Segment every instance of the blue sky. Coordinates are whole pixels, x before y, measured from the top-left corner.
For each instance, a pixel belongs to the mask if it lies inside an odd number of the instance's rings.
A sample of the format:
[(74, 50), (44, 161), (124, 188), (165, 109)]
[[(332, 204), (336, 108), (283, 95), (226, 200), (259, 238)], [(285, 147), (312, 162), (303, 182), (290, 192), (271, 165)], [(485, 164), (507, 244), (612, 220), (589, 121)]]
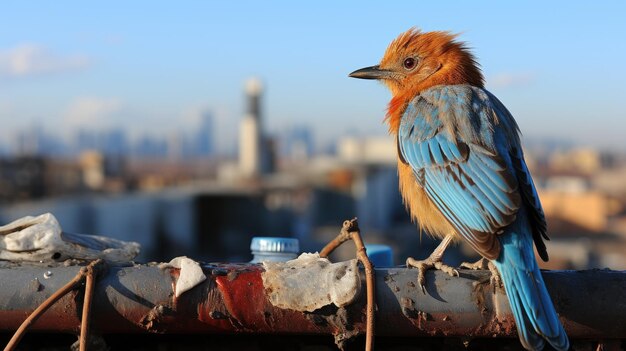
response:
[(346, 133), (370, 135), (385, 134), (386, 128), (381, 123), (390, 94), (381, 84), (346, 77), (352, 70), (377, 63), (390, 40), (413, 25), (426, 30), (448, 30), (461, 33), (460, 39), (468, 42), (480, 61), (487, 79), (487, 88), (496, 94), (514, 114), (526, 136), (566, 138), (577, 142), (626, 150), (626, 100), (623, 96), (626, 81), (625, 2), (455, 2), (451, 1), (409, 2), (319, 1), (302, 4), (293, 1), (275, 2), (232, 1), (208, 2), (107, 1), (99, 4), (74, 1), (36, 2), (24, 1), (0, 4), (0, 107), (1, 137), (10, 138), (17, 130), (37, 124), (54, 134), (66, 134), (77, 127), (107, 128), (123, 126), (134, 135), (145, 133), (164, 134), (192, 129), (200, 111), (209, 109), (215, 112), (221, 147), (233, 145), (243, 108), (242, 86), (247, 77), (259, 76), (268, 88), (265, 98), (266, 128), (276, 132), (293, 125), (309, 125), (322, 142)]

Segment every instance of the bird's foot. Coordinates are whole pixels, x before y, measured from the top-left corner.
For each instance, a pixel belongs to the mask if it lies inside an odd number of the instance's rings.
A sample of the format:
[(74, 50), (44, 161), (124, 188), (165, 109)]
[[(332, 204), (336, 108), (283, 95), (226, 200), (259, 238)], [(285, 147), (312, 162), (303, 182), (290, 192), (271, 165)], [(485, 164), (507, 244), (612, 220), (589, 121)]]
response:
[(440, 270), (451, 276), (459, 276), (459, 272), (454, 268), (448, 265), (444, 264), (440, 258), (434, 258), (431, 256), (424, 260), (416, 260), (411, 257), (407, 258), (406, 263), (406, 267), (413, 267), (418, 269), (418, 282), (424, 294), (426, 293), (425, 286), (425, 271), (432, 269)]
[(490, 261), (484, 258), (482, 258), (477, 261), (473, 263), (467, 262), (465, 262), (461, 263), (459, 268), (464, 268), (474, 270), (485, 270), (489, 269), (488, 265)]
[(495, 294), (496, 288), (503, 288), (503, 285), (501, 277), (494, 263), (488, 259), (482, 258), (475, 263), (471, 263), (465, 262), (461, 263), (460, 268), (465, 268), (475, 270), (489, 270), (491, 274), (490, 273), (489, 281), (493, 288)]

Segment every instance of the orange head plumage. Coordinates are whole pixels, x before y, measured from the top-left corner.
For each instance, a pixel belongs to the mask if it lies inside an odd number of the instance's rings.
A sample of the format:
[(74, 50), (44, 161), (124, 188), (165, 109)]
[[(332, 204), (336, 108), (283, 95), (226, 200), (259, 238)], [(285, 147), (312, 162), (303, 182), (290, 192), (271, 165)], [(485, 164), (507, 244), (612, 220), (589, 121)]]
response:
[(443, 31), (427, 32), (423, 33), (417, 29), (412, 28), (398, 36), (388, 47), (379, 65), (365, 68), (352, 72), (351, 77), (367, 79), (379, 79), (391, 90), (393, 97), (390, 101), (386, 120), (389, 124), (390, 132), (397, 133), (402, 114), (408, 102), (423, 90), (438, 85), (468, 84), (479, 87), (484, 87), (484, 79), (479, 66), (474, 57), (465, 44), (455, 40), (456, 35)]

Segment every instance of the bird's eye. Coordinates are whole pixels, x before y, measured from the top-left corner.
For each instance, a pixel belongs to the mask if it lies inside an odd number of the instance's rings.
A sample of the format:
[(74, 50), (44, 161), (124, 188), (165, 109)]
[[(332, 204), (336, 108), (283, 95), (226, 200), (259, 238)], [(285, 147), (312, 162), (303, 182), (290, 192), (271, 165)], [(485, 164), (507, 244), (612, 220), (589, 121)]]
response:
[(404, 60), (403, 65), (405, 69), (409, 70), (413, 69), (416, 65), (416, 61), (417, 62), (415, 58), (409, 57)]

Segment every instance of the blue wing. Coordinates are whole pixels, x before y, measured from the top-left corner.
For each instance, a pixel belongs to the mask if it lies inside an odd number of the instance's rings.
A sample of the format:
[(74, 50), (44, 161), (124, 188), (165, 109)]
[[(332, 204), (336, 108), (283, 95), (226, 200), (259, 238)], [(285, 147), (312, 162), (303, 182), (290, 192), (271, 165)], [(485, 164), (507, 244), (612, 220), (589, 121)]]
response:
[[(543, 240), (549, 240), (547, 233), (547, 225), (543, 209), (536, 189), (533, 180), (525, 162), (522, 149), (517, 136), (517, 131), (514, 136), (509, 136), (509, 140), (514, 140), (517, 142), (509, 144), (509, 152), (515, 173), (521, 192), (522, 200), (527, 211), (534, 243), (540, 256), (544, 261), (548, 261), (549, 259), (545, 244)], [(499, 100), (488, 92), (484, 92), (489, 96), (489, 100), (497, 116), (502, 116), (501, 119), (505, 121), (510, 121), (504, 123), (505, 128), (518, 130), (517, 126), (513, 118), (509, 112)]]
[(549, 240), (547, 233), (547, 225), (542, 207), (535, 187), (532, 178), (524, 160), (523, 153), (520, 148), (513, 148), (511, 151), (511, 158), (520, 186), (522, 198), (528, 211), (528, 218), (531, 224), (531, 228), (533, 239), (539, 255), (543, 261), (548, 261), (549, 257), (543, 239)]
[[(516, 214), (522, 204), (534, 200), (539, 202), (522, 157), (518, 170), (514, 168), (511, 150), (520, 149), (517, 125), (509, 113), (493, 95), (482, 89), (466, 85), (434, 87), (423, 92), (410, 102), (402, 118), (398, 136), (398, 144), (401, 158), (412, 167), (417, 180), (432, 201), (461, 236), (484, 257), (494, 260), (499, 255), (500, 245), (495, 236), (516, 219)], [(522, 184), (528, 190), (520, 189), (520, 173), (527, 176)]]

